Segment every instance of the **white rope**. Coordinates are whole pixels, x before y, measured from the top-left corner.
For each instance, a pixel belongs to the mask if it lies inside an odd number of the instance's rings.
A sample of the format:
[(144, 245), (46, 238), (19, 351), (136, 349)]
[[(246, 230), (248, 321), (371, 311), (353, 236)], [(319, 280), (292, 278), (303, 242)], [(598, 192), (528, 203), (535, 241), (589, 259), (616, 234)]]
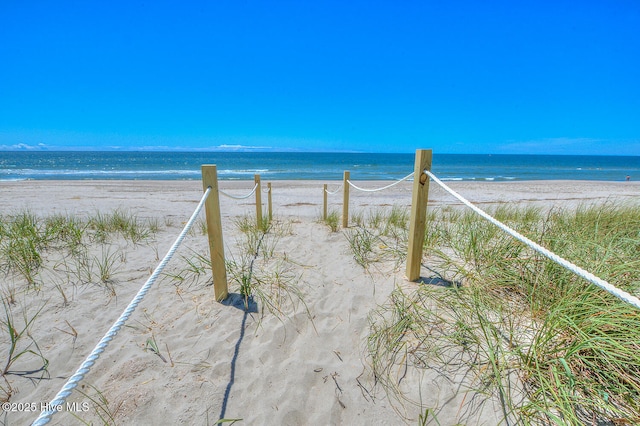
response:
[(334, 195), (338, 193), (343, 187), (343, 184), (341, 184), (336, 190), (332, 192), (327, 190), (325, 190), (326, 193), (330, 195)]
[(257, 182), (250, 193), (244, 196), (235, 196), (227, 193), (219, 189), (219, 193), (223, 195), (233, 199), (240, 200), (248, 198), (252, 196), (255, 192), (258, 186)]
[(262, 190), (262, 192), (267, 193), (271, 192), (271, 188), (267, 186), (266, 188), (265, 186)]
[(186, 225), (165, 256), (153, 272), (147, 281), (141, 288), (120, 316), (73, 375), (71, 376), (63, 387), (49, 404), (46, 410), (42, 411), (38, 418), (34, 421), (33, 425), (38, 426), (47, 424), (58, 410), (55, 408), (61, 406), (99, 358), (102, 352), (104, 352), (109, 343), (115, 336), (131, 315), (155, 282), (168, 262), (169, 262), (191, 228), (203, 206), (211, 190), (210, 186), (204, 193), (201, 200)]
[(349, 180), (347, 181), (349, 185), (355, 189), (365, 192), (375, 192), (384, 190), (394, 186), (408, 179), (414, 175), (414, 171), (412, 173), (401, 179), (393, 183), (380, 188), (372, 189), (367, 189), (359, 187), (354, 184)]
[(559, 256), (527, 238), (521, 234), (502, 223), (471, 203), (446, 185), (428, 170), (423, 171), (435, 182), (452, 195), (468, 207), (484, 218), (498, 227), (505, 232), (522, 242), (541, 254), (581, 277), (594, 284), (622, 300), (640, 309), (640, 299), (618, 288)]

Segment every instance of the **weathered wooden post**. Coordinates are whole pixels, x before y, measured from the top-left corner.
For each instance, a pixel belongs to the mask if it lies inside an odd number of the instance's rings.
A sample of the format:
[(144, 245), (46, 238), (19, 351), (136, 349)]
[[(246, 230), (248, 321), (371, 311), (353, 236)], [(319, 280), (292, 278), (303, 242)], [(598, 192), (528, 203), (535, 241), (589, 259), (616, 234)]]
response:
[(270, 181), (267, 185), (268, 187), (268, 214), (269, 222), (271, 222), (273, 216), (272, 211), (272, 185)]
[(214, 288), (214, 296), (217, 301), (222, 301), (228, 296), (228, 287), (225, 260), (222, 228), (216, 165), (202, 165), (201, 170), (202, 170), (203, 190), (212, 189), (205, 203), (206, 221), (212, 271)]
[(423, 170), (431, 170), (432, 158), (432, 150), (417, 150), (415, 157), (414, 176), (410, 222), (406, 274), (409, 281), (417, 281), (420, 277), (420, 273), (423, 247), (425, 235), (429, 186), (429, 177)]
[(343, 211), (342, 224), (343, 228), (348, 228), (349, 219), (348, 214), (349, 216), (349, 187), (350, 171), (344, 171), (343, 182)]
[(328, 215), (327, 208), (327, 195), (328, 197), (327, 189), (328, 185), (324, 183), (323, 188), (323, 220), (327, 221), (327, 213)]
[(257, 186), (255, 190), (256, 215), (257, 225), (258, 229), (262, 229), (262, 212), (261, 189), (260, 174), (254, 174), (254, 181)]

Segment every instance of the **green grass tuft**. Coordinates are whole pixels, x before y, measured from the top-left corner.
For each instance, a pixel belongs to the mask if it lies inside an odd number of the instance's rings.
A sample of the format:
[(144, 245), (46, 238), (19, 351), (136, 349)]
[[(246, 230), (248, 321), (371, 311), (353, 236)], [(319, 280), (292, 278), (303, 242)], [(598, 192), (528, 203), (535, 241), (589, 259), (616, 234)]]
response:
[[(636, 424), (640, 422), (640, 312), (512, 239), (484, 220), (466, 211), (443, 209), (429, 217), (424, 263), (451, 284), (448, 288), (424, 284), (396, 290), (387, 304), (370, 315), (371, 331), (368, 341), (370, 364), (376, 376), (390, 394), (405, 403), (403, 392), (394, 378), (408, 367), (417, 371), (438, 364), (445, 375), (452, 375), (461, 364), (475, 373), (474, 389), (483, 394), (497, 396), (503, 405), (503, 416), (519, 424), (590, 424), (595, 423)], [(543, 213), (539, 209), (502, 206), (490, 213), (549, 249), (634, 295), (639, 293), (640, 208), (636, 207), (605, 204)]]
[(340, 227), (341, 214), (336, 210), (332, 210), (328, 212), (326, 219), (323, 220), (326, 225), (331, 229), (331, 232), (337, 232)]

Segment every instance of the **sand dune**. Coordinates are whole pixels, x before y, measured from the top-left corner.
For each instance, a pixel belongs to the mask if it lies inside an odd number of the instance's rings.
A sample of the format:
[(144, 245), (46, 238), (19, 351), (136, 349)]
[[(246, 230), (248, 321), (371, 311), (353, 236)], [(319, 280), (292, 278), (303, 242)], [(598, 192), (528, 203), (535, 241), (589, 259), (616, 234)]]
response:
[[(209, 274), (191, 275), (183, 283), (164, 275), (69, 399), (77, 404), (75, 414), (65, 410), (55, 415), (51, 424), (80, 424), (84, 422), (124, 424), (214, 424), (219, 418), (240, 419), (246, 425), (389, 424), (415, 423), (421, 410), (388, 398), (368, 369), (365, 345), (370, 311), (385, 302), (396, 285), (405, 285), (404, 269), (385, 262), (367, 272), (355, 262), (342, 232), (333, 233), (318, 220), (322, 211), (322, 181), (273, 181), (274, 216), (281, 230), (269, 243), (273, 249), (271, 258), (255, 267), (266, 274), (276, 272), (300, 288), (305, 303), (285, 304), (285, 315), (279, 318), (267, 312), (262, 316), (260, 304), (248, 313), (237, 293), (226, 303), (215, 303)], [(112, 240), (107, 246), (96, 243), (87, 250), (94, 262), (113, 255), (113, 276), (107, 285), (80, 283), (78, 266), (64, 252), (48, 251), (35, 285), (28, 288), (14, 273), (3, 276), (2, 291), (14, 298), (10, 308), (18, 325), (38, 312), (29, 332), (48, 361), (47, 373), (37, 372), (41, 361), (28, 354), (15, 362), (1, 387), (11, 390), (9, 411), (3, 410), (0, 419), (4, 424), (28, 424), (38, 416), (41, 404), (50, 401), (126, 306), (175, 239), (203, 193), (200, 181), (26, 181), (0, 183), (1, 198), (0, 215), (13, 215), (27, 210), (41, 217), (59, 214), (87, 218), (99, 212), (127, 211), (143, 221), (155, 221), (159, 229), (153, 237), (137, 243), (123, 239)], [(498, 203), (528, 203), (544, 207), (573, 207), (583, 202), (632, 201), (637, 197), (640, 184), (633, 182), (453, 182), (451, 186), (480, 206)], [(497, 424), (502, 416), (497, 401), (488, 400), (481, 404), (471, 391), (467, 396), (463, 377), (443, 378), (433, 369), (420, 377), (408, 375), (402, 386), (421, 391), (423, 406), (437, 408), (441, 424)], [(244, 253), (237, 218), (255, 214), (251, 199), (241, 201), (221, 197), (226, 257), (239, 263)], [(410, 208), (411, 183), (404, 183), (390, 190), (377, 193), (352, 193), (352, 212), (395, 205)], [(207, 256), (207, 238), (196, 228), (167, 268), (169, 274), (180, 275), (197, 255)], [(220, 188), (240, 196), (252, 189), (252, 181), (221, 181)], [(432, 183), (430, 209), (457, 203)], [(329, 196), (329, 209), (341, 209), (342, 195)], [(8, 335), (3, 329), (1, 344), (8, 347)], [(376, 188), (381, 182), (362, 182), (362, 186)], [(341, 182), (332, 182), (328, 189), (336, 189)], [(148, 344), (155, 341), (157, 354)]]

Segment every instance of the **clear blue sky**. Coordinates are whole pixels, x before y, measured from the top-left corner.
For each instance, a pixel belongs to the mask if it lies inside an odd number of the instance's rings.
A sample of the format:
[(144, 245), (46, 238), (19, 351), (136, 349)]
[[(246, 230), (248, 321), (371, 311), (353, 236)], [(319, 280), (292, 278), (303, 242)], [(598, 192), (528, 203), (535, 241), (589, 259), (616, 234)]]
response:
[(250, 149), (327, 151), (412, 152), (417, 148), (431, 148), (440, 153), (519, 153), (640, 155), (640, 0), (525, 1), (204, 1), (200, 2), (126, 1), (36, 1), (0, 0), (0, 149)]

